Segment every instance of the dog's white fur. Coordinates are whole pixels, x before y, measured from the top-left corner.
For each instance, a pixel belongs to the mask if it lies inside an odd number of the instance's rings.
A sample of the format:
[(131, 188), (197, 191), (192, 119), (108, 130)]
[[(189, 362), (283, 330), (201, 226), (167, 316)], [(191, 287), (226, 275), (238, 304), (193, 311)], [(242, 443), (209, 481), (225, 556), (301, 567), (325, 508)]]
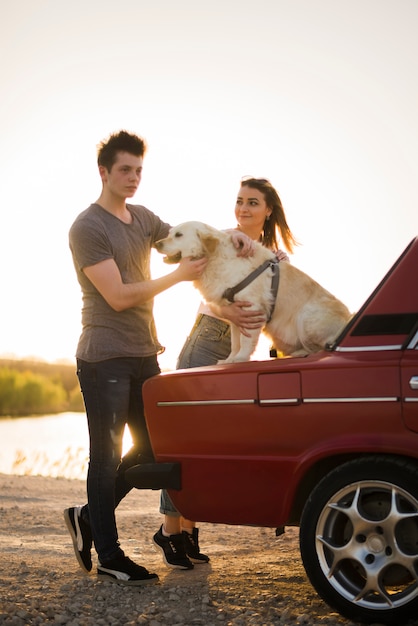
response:
[[(272, 317), (262, 330), (272, 341), (276, 349), (287, 356), (303, 356), (319, 351), (338, 336), (351, 316), (346, 306), (309, 276), (288, 262), (280, 262), (279, 267), (280, 276), (277, 296)], [(208, 263), (201, 277), (193, 283), (208, 303), (223, 305), (229, 303), (222, 295), (226, 288), (235, 286), (267, 259), (275, 260), (275, 255), (257, 242), (254, 256), (239, 257), (229, 234), (200, 222), (190, 221), (171, 228), (168, 237), (156, 243), (157, 250), (166, 256), (166, 262), (179, 262), (182, 257), (208, 257)], [(235, 299), (250, 301), (254, 310), (263, 310), (268, 320), (272, 306), (272, 270), (269, 268), (236, 295)], [(235, 325), (231, 324), (231, 353), (225, 362), (240, 362), (249, 360), (256, 347), (261, 329), (249, 331), (250, 337), (243, 335)]]

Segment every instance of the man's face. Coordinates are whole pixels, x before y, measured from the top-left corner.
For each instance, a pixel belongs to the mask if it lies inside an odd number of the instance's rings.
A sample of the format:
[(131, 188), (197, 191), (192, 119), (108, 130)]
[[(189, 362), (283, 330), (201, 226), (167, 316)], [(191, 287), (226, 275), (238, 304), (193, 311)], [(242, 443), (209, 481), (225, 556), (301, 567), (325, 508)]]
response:
[(114, 195), (121, 198), (130, 198), (134, 196), (139, 185), (141, 179), (143, 163), (143, 157), (136, 156), (125, 152), (119, 152), (110, 172), (102, 166), (99, 169), (103, 184)]

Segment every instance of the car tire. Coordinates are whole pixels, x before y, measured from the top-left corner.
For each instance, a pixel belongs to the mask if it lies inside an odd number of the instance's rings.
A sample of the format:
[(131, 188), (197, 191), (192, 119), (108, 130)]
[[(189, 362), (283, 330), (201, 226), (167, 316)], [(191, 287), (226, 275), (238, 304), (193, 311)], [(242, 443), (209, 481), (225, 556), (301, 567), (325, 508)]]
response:
[(327, 474), (313, 490), (303, 510), (300, 526), (300, 550), (304, 566), (311, 583), (318, 593), (328, 604), (350, 620), (366, 623), (403, 624), (418, 614), (418, 466), (412, 462), (392, 456), (372, 457), (368, 456), (349, 461)]

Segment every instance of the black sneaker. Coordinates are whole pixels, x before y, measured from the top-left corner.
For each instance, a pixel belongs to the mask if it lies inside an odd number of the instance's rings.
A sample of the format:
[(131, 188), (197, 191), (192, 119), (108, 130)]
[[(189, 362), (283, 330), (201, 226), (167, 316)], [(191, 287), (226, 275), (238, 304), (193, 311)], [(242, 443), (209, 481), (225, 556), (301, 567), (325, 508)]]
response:
[(86, 573), (90, 573), (92, 566), (91, 550), (93, 541), (90, 526), (81, 518), (81, 506), (77, 507), (72, 507), (64, 510), (64, 519), (72, 539), (75, 555), (82, 570)]
[(170, 535), (169, 537), (165, 537), (162, 532), (162, 525), (153, 538), (153, 542), (156, 548), (162, 551), (164, 563), (169, 567), (175, 569), (193, 569), (193, 564), (187, 556), (185, 547), (184, 538), (182, 533)]
[(208, 556), (200, 552), (198, 537), (199, 532), (197, 527), (195, 527), (192, 534), (186, 531), (182, 531), (183, 536), (185, 545), (186, 553), (188, 557), (193, 563), (198, 564), (202, 564), (207, 563), (211, 560)]
[(111, 581), (119, 584), (135, 586), (158, 583), (159, 579), (157, 574), (151, 573), (145, 568), (136, 564), (128, 556), (121, 556), (106, 562), (102, 564), (98, 563), (97, 574), (98, 579)]

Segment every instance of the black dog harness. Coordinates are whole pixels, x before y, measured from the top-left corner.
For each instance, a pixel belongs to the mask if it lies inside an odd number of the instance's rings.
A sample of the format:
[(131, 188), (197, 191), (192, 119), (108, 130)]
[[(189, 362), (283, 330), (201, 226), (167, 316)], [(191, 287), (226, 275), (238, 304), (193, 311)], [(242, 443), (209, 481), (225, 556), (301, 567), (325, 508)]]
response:
[(223, 292), (222, 297), (232, 303), (236, 294), (248, 285), (264, 271), (270, 267), (273, 273), (272, 277), (271, 290), (273, 298), (273, 303), (267, 323), (270, 321), (274, 310), (279, 284), (279, 261), (277, 260), (268, 260), (266, 261), (252, 272), (242, 281), (233, 287), (229, 287)]

